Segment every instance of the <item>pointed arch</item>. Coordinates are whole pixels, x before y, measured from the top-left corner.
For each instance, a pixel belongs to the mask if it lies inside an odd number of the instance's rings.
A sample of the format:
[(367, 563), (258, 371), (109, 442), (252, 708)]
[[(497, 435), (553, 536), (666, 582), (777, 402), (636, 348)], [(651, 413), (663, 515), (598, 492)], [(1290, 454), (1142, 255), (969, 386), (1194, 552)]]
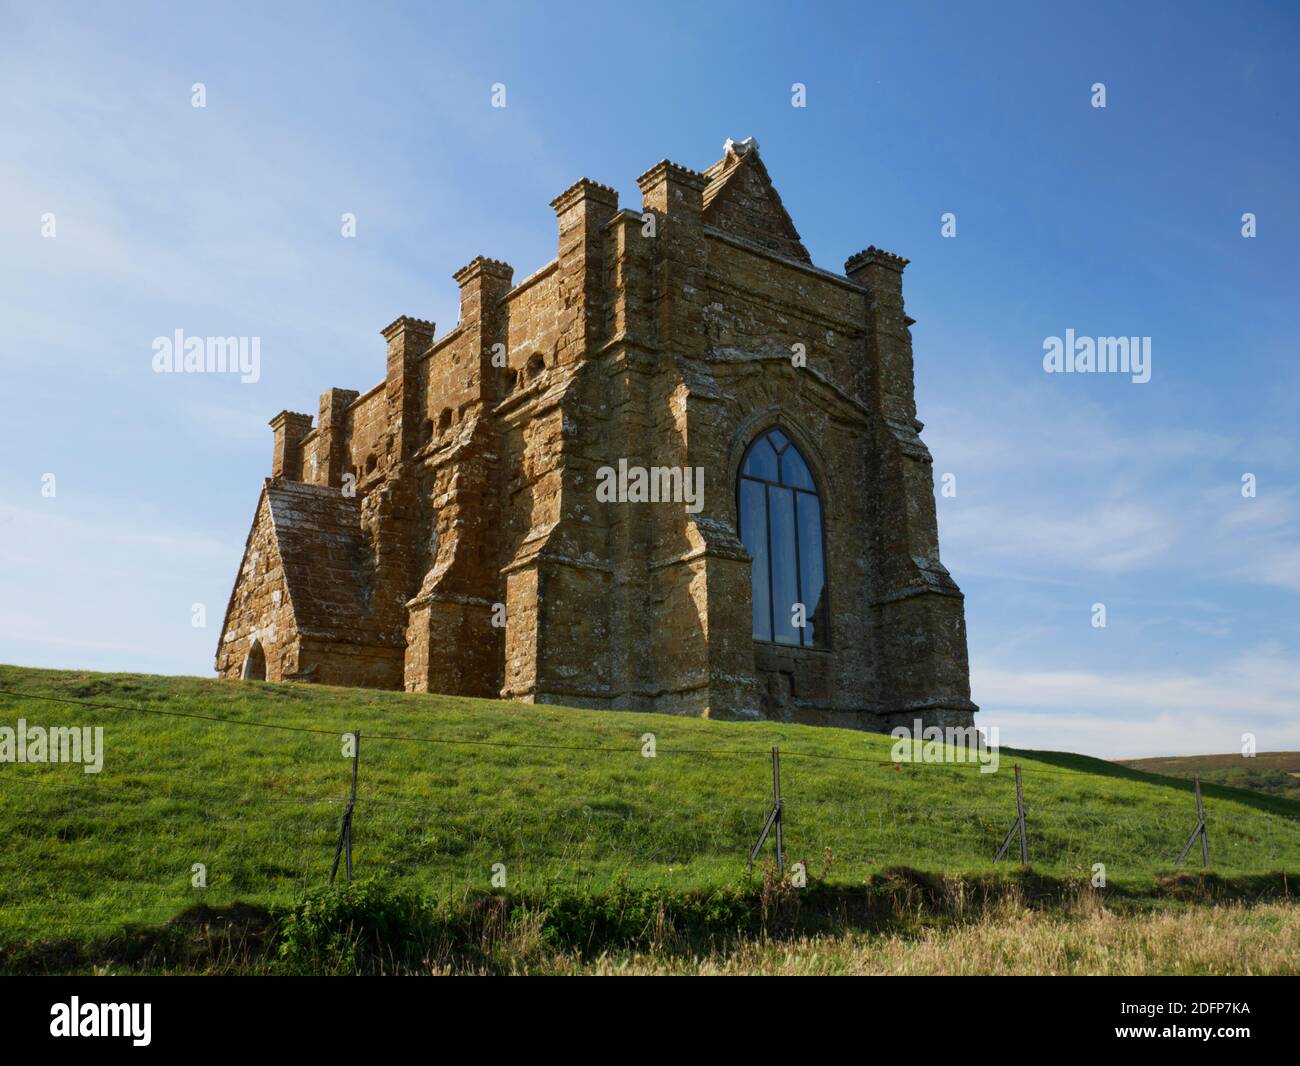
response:
[(737, 510), (740, 538), (753, 559), (751, 574), (753, 640), (779, 644), (824, 649), (829, 647), (829, 592), (826, 579), (826, 561), (822, 498), (812, 470), (790, 435), (777, 424), (759, 433), (748, 446), (740, 463), (737, 485)]
[(243, 680), (266, 681), (266, 660), (265, 653), (260, 639), (255, 638), (245, 659), (241, 676)]

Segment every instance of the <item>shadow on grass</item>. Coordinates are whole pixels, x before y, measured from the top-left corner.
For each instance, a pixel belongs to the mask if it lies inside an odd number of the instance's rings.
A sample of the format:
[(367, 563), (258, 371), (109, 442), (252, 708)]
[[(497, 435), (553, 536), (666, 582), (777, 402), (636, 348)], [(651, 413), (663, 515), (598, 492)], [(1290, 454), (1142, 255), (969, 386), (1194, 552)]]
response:
[(266, 909), (237, 902), (230, 907), (214, 909), (202, 904), (187, 909), (161, 926), (126, 925), (121, 932), (106, 937), (74, 938), (29, 942), (0, 949), (0, 975), (73, 974), (170, 971), (214, 974), (259, 972), (259, 960), (265, 959), (274, 943), (275, 919)]
[(854, 887), (813, 883), (801, 890), (778, 880), (771, 868), (758, 880), (709, 891), (635, 889), (619, 885), (601, 893), (560, 890), (537, 894), (468, 894), (439, 902), (368, 880), (313, 891), (280, 912), (238, 903), (218, 910), (201, 904), (186, 910), (159, 928), (130, 927), (111, 937), (26, 943), (0, 951), (0, 974), (152, 973), (195, 974), (387, 974), (544, 972), (558, 960), (576, 961), (623, 950), (692, 957), (758, 940), (778, 943), (806, 936), (857, 932), (914, 935), (933, 926), (960, 926), (1008, 908), (1078, 916), (1099, 911), (1138, 912), (1164, 905), (1246, 904), (1294, 900), (1293, 877), (1283, 873), (1240, 877), (1182, 871), (1158, 875), (1147, 890), (1093, 889), (1087, 880), (1047, 877), (1030, 868), (980, 876), (938, 875), (895, 866)]

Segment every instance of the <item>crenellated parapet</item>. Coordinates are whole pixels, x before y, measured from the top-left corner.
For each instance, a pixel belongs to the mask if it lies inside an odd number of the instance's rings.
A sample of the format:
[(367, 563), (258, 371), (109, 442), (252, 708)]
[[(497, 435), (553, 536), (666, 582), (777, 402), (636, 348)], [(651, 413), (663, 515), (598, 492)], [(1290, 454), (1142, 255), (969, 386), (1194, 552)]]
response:
[(403, 315), (384, 328), (384, 378), (363, 394), (335, 387), (320, 395), (318, 418), (285, 410), (275, 417), (272, 468), (236, 584), (217, 666), (230, 678), (259, 650), (271, 675), (570, 705), (875, 728), (904, 724), (966, 725), (972, 721), (962, 595), (940, 558), (931, 460), (915, 405), (912, 333), (902, 289), (908, 259), (872, 245), (848, 257), (841, 273), (815, 266), (752, 138), (726, 141), (721, 158), (701, 171), (664, 159), (637, 177), (642, 203), (621, 210), (615, 187), (582, 177), (555, 197), (556, 257), (517, 282), (510, 263), (479, 254), (452, 274), (460, 298), (456, 324), (439, 337), (434, 321)]
[(849, 257), (844, 266), (845, 274), (850, 277), (860, 273), (866, 268), (874, 266), (880, 266), (902, 274), (910, 260), (906, 258), (873, 246), (869, 247)]

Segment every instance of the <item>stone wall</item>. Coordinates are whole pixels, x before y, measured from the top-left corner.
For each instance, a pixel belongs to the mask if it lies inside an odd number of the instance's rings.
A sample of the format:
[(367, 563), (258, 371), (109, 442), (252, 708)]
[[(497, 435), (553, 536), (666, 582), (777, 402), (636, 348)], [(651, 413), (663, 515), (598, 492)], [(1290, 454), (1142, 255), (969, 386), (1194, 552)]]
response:
[[(741, 719), (760, 718), (877, 728), (917, 716), (947, 725), (971, 721), (962, 596), (939, 560), (931, 468), (912, 394), (911, 323), (902, 302), (903, 259), (872, 247), (848, 260), (843, 276), (814, 267), (753, 143), (728, 143), (724, 158), (701, 173), (664, 161), (640, 176), (640, 210), (620, 210), (613, 188), (583, 179), (555, 198), (558, 256), (515, 286), (509, 265), (479, 256), (458, 272), (460, 320), (439, 338), (433, 323), (404, 316), (385, 329), (385, 380), (363, 394), (333, 388), (321, 396), (317, 421), (285, 411), (275, 425), (274, 474), (322, 492), (356, 492), (347, 509), (321, 512), (322, 546), (330, 523), (355, 523), (357, 597), (364, 600), (364, 627), (328, 634), (290, 629), (292, 648), (276, 646), (276, 671), (335, 682)], [(790, 647), (751, 638), (750, 557), (739, 538), (736, 496), (739, 466), (749, 443), (779, 425), (802, 452), (817, 482), (823, 515), (830, 636), (828, 648)], [(690, 514), (682, 502), (602, 502), (595, 494), (602, 467), (633, 466), (703, 470), (704, 507)], [(248, 562), (277, 548), (259, 513), (234, 593), (217, 669), (231, 677), (251, 629), (267, 623), (271, 583)], [(280, 596), (298, 595), (292, 571)]]
[(227, 609), (216, 660), (216, 670), (221, 677), (240, 678), (254, 641), (260, 641), (266, 661), (266, 681), (286, 680), (298, 672), (300, 644), (268, 501), (264, 491), (259, 501), (235, 586)]

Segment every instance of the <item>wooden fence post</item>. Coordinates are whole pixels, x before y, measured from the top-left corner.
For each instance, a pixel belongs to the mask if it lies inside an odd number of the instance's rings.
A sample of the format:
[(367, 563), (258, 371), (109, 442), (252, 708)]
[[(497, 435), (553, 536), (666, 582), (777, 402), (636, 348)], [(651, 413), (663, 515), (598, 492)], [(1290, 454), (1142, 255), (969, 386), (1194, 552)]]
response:
[(341, 857), (346, 847), (346, 878), (349, 883), (352, 879), (353, 866), (352, 857), (352, 821), (357, 795), (357, 791), (361, 734), (358, 730), (353, 732), (354, 746), (350, 799), (343, 815), (340, 832), (330, 878), (331, 884), (335, 881)]
[(1203, 865), (1206, 869), (1210, 865), (1208, 843), (1208, 834), (1206, 826), (1203, 802), (1198, 775), (1196, 775), (1194, 782), (1198, 821), (1176, 861), (1175, 865), (1179, 865), (1186, 856), (1197, 836), (1201, 838)]
[(780, 765), (779, 748), (773, 746), (772, 753), (773, 777), (773, 807), (754, 846), (750, 851), (748, 866), (750, 871), (761, 847), (774, 827), (778, 869), (784, 878), (784, 867), (782, 829), (782, 804), (780, 788)]
[(1014, 766), (1016, 786), (1016, 800), (1017, 816), (1013, 825), (995, 854), (993, 861), (998, 863), (1006, 852), (1014, 836), (1018, 833), (1020, 840), (1021, 865), (1028, 865), (1027, 833), (1026, 829), (1021, 770), (1020, 766), (1017, 762)]
[(780, 761), (779, 748), (774, 747), (772, 751), (773, 763), (773, 779), (774, 807), (777, 813), (775, 825), (775, 843), (778, 869), (784, 877), (783, 844), (782, 825), (783, 821), (780, 779)]

